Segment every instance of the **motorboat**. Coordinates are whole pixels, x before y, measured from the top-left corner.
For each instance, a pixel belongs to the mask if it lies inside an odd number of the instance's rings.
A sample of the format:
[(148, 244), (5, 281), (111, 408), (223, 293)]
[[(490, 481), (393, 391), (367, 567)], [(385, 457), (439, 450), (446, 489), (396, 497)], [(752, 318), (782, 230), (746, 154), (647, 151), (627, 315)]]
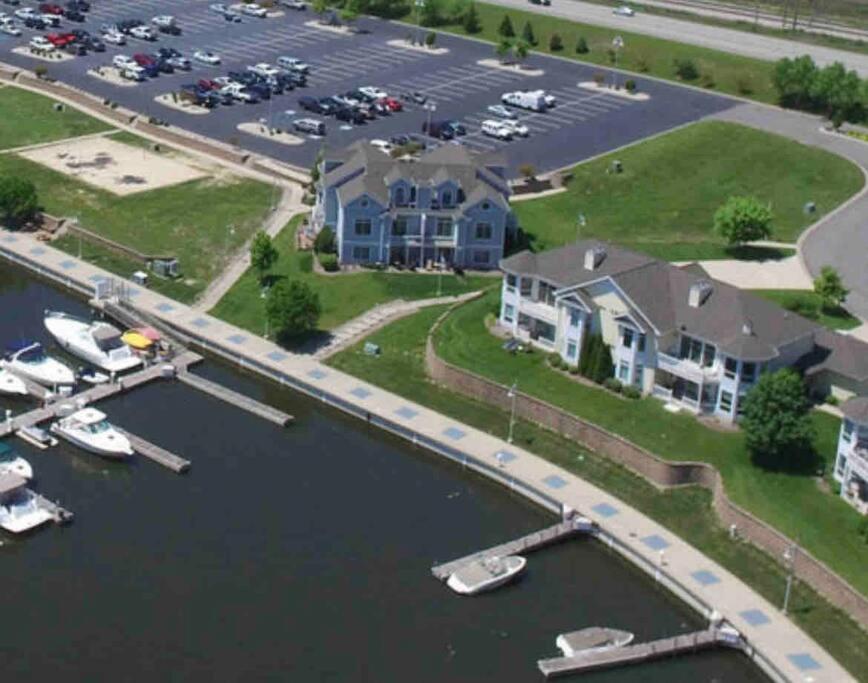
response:
[(61, 312), (45, 311), (44, 323), (46, 328), (64, 349), (107, 372), (122, 372), (138, 366), (143, 362), (121, 338), (122, 334), (115, 326), (103, 321), (88, 322)]
[(627, 631), (605, 627), (590, 627), (581, 630), (560, 634), (556, 639), (556, 645), (561, 651), (565, 657), (574, 657), (585, 652), (600, 651), (622, 647), (627, 645), (633, 641), (634, 634)]
[(33, 475), (33, 471), (31, 465), (6, 443), (0, 442), (0, 474), (7, 473), (12, 473), (26, 480), (32, 479)]
[(35, 426), (24, 427), (20, 428), (16, 433), (18, 437), (35, 447), (43, 450), (58, 444), (58, 440), (46, 430), (34, 425)]
[(68, 366), (46, 354), (44, 349), (40, 343), (32, 341), (22, 341), (7, 348), (6, 358), (0, 363), (0, 367), (20, 376), (34, 381), (46, 387), (70, 386), (75, 384), (75, 374)]
[(452, 573), (447, 580), (447, 585), (458, 593), (466, 595), (473, 595), (496, 588), (510, 581), (521, 573), (526, 565), (526, 558), (515, 555), (503, 557), (491, 557), (472, 561)]
[(107, 421), (105, 414), (94, 408), (88, 407), (77, 411), (53, 423), (50, 428), (51, 432), (61, 437), (85, 450), (109, 458), (122, 459), (135, 453), (128, 438)]
[(0, 369), (0, 393), (15, 395), (27, 395), (27, 389), (24, 381), (7, 370), (3, 369)]
[(55, 518), (51, 512), (39, 504), (39, 499), (35, 493), (27, 488), (25, 479), (13, 473), (0, 473), (0, 527), (12, 533), (21, 533), (35, 528)]
[(79, 376), (82, 381), (91, 385), (104, 384), (110, 381), (110, 376), (104, 373), (88, 368), (82, 368), (79, 372)]

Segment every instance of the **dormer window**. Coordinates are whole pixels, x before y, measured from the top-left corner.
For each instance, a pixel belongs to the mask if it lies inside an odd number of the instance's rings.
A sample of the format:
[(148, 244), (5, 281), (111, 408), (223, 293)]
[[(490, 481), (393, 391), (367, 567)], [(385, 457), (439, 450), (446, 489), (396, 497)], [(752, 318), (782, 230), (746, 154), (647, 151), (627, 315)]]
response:
[(397, 206), (402, 206), (406, 205), (406, 198), (405, 191), (404, 187), (400, 186), (395, 189), (394, 196), (394, 201)]
[(441, 194), (441, 203), (443, 207), (450, 207), (452, 204), (452, 193), (448, 190), (444, 190)]
[(482, 210), (487, 211), (490, 209), (490, 205), (489, 202), (483, 202), (482, 205)]

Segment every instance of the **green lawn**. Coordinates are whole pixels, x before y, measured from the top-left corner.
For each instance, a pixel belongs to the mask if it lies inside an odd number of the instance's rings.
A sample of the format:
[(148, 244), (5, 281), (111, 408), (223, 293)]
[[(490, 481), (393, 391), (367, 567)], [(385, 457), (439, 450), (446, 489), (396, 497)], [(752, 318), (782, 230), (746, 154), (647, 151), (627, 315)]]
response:
[[(664, 525), (740, 577), (774, 604), (781, 604), (785, 579), (781, 565), (775, 559), (745, 543), (731, 541), (710, 508), (710, 494), (701, 488), (691, 487), (661, 492), (639, 477), (609, 460), (582, 449), (574, 442), (526, 422), (518, 421), (515, 428), (516, 443), (612, 493)], [(425, 338), (430, 327), (444, 309), (437, 306), (388, 325), (367, 338), (381, 346), (382, 356), (372, 357), (362, 353), (363, 341), (326, 361), (331, 365), (482, 430), (505, 437), (510, 416), (502, 411), (435, 386), (426, 379), (423, 364)], [(857, 677), (868, 680), (868, 634), (844, 614), (798, 581), (792, 596), (792, 617), (800, 625)]]
[[(534, 200), (514, 202), (514, 209), (535, 250), (539, 251), (576, 240), (578, 214), (584, 214), (587, 224), (581, 228), (581, 236), (607, 239), (678, 260), (707, 257), (710, 252), (726, 256), (725, 244), (712, 232), (714, 211), (731, 195), (750, 194), (772, 204), (774, 215), (774, 240), (794, 243), (802, 230), (861, 189), (865, 180), (857, 166), (835, 155), (774, 135), (735, 124), (710, 121), (697, 123), (575, 167), (566, 192)], [(622, 173), (607, 173), (614, 158), (622, 161)], [(803, 213), (807, 201), (814, 201), (818, 210), (812, 214)], [(696, 255), (691, 255), (690, 245), (696, 246)]]
[(768, 299), (787, 309), (814, 320), (827, 327), (838, 330), (847, 330), (856, 328), (862, 323), (859, 319), (851, 315), (844, 309), (830, 309), (824, 308), (820, 297), (812, 291), (808, 290), (752, 290), (753, 293)]
[[(299, 215), (291, 221), (274, 241), (281, 255), (272, 272), (273, 276), (305, 281), (319, 294), (322, 310), (319, 326), (322, 330), (329, 330), (379, 304), (398, 299), (410, 300), (436, 297), (438, 292), (438, 279), (436, 275), (412, 273), (389, 273), (366, 271), (353, 274), (328, 276), (313, 273), (313, 252), (298, 252), (295, 248), (295, 232), (302, 219)], [(251, 269), (237, 282), (212, 311), (213, 315), (258, 334), (263, 334), (265, 327), (265, 305), (256, 273)], [(459, 277), (452, 275), (443, 275), (439, 286), (442, 295), (452, 295), (480, 289), (497, 283), (496, 279), (482, 277)]]
[[(36, 183), (41, 206), (51, 215), (77, 217), (83, 227), (147, 254), (169, 254), (179, 257), (184, 277), (176, 291), (181, 300), (189, 302), (206, 286), (265, 219), (270, 205), (271, 187), (261, 182), (230, 176), (202, 179), (122, 197), (100, 190), (17, 156), (0, 155), (0, 174), (17, 174)], [(121, 267), (119, 274), (126, 276), (131, 274)]]
[[(628, 401), (597, 387), (579, 383), (568, 376), (550, 369), (542, 352), (512, 355), (501, 350), (501, 341), (490, 334), (482, 321), (497, 305), (498, 293), (491, 293), (482, 299), (463, 306), (450, 315), (436, 336), (437, 350), (445, 360), (506, 385), (516, 381), (521, 391), (537, 396), (622, 436), (669, 460), (699, 460), (715, 465), (723, 475), (727, 491), (732, 500), (798, 541), (818, 558), (823, 560), (861, 591), (868, 595), (868, 545), (856, 534), (860, 516), (838, 497), (821, 489), (818, 477), (766, 472), (752, 465), (741, 432), (710, 429), (688, 414), (674, 415), (664, 410), (662, 402), (652, 398)], [(823, 459), (826, 473), (830, 471), (835, 455), (839, 421), (828, 414), (816, 412), (813, 417), (817, 430), (816, 449)]]
[(54, 100), (25, 90), (8, 86), (0, 88), (0, 150), (53, 141), (111, 130), (111, 126), (69, 107), (65, 107), (63, 112), (53, 111)]

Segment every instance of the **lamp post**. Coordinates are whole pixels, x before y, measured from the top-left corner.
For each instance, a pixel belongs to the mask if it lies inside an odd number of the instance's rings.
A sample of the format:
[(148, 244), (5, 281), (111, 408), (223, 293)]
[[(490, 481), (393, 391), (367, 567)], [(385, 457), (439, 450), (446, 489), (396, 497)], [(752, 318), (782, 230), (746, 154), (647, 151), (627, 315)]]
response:
[(426, 0), (415, 0), (415, 4), (417, 25), (417, 41), (422, 45), (422, 39), (421, 14), (426, 4)]
[(618, 90), (618, 62), (619, 52), (624, 46), (624, 40), (620, 35), (616, 35), (612, 42), (615, 57), (614, 62), (615, 71), (613, 77), (615, 89)]
[(427, 112), (427, 124), (426, 131), (429, 136), (433, 137), (431, 132), (432, 116), (433, 113), (437, 108), (435, 103), (428, 101), (423, 106)]
[(586, 218), (584, 214), (580, 212), (577, 217), (576, 230), (577, 228), (577, 240), (579, 240), (581, 235), (581, 229), (585, 227), (587, 223)]
[(784, 562), (787, 570), (787, 574), (785, 594), (782, 609), (783, 614), (786, 615), (788, 611), (788, 607), (791, 591), (792, 583), (794, 575), (794, 567), (796, 556), (797, 546), (793, 543), (783, 554)]
[(511, 400), (511, 408), (507, 442), (511, 444), (513, 443), (513, 438), (515, 418), (515, 411), (517, 392), (517, 381), (514, 381), (507, 393), (507, 395)]

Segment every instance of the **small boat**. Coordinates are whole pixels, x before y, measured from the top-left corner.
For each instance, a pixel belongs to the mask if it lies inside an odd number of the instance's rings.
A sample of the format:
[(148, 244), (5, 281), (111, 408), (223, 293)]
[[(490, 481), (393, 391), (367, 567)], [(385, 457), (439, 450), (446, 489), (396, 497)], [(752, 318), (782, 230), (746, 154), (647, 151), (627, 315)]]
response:
[(26, 480), (32, 479), (33, 475), (33, 471), (30, 464), (6, 443), (0, 442), (0, 474), (11, 473), (16, 475)]
[(110, 376), (106, 374), (87, 368), (81, 368), (79, 372), (79, 376), (82, 381), (92, 385), (103, 384), (110, 381)]
[(523, 571), (526, 565), (526, 558), (519, 556), (508, 556), (504, 557), (493, 557), (473, 561), (460, 568), (450, 575), (447, 581), (447, 585), (458, 593), (466, 595), (473, 595), (496, 588), (510, 581)]
[(121, 338), (123, 342), (135, 350), (142, 351), (148, 351), (153, 347), (154, 341), (135, 328), (124, 333)]
[(37, 527), (55, 518), (50, 511), (39, 505), (38, 498), (34, 492), (26, 488), (26, 480), (16, 474), (8, 473), (0, 473), (0, 527), (12, 533), (21, 533)]
[(40, 449), (46, 449), (49, 447), (57, 445), (58, 440), (54, 437), (48, 431), (37, 426), (21, 427), (16, 433), (17, 436), (28, 443)]
[(585, 652), (600, 651), (622, 647), (631, 643), (634, 638), (634, 634), (630, 632), (606, 627), (591, 627), (559, 635), (556, 640), (556, 644), (565, 657), (573, 657)]
[(27, 389), (25, 383), (18, 377), (7, 370), (3, 369), (0, 369), (0, 393), (14, 395), (27, 395)]
[(108, 422), (105, 414), (94, 408), (84, 408), (54, 422), (50, 428), (51, 432), (61, 437), (85, 450), (109, 458), (122, 459), (133, 454), (133, 449), (127, 437)]
[(75, 384), (75, 376), (72, 370), (61, 362), (47, 355), (40, 343), (31, 341), (24, 341), (7, 348), (7, 358), (0, 363), (0, 367), (10, 371), (20, 376), (34, 381), (44, 386), (53, 387)]
[(46, 328), (64, 349), (107, 372), (122, 372), (141, 365), (142, 361), (121, 339), (122, 335), (119, 329), (104, 321), (88, 322), (61, 312), (45, 311), (44, 323)]

